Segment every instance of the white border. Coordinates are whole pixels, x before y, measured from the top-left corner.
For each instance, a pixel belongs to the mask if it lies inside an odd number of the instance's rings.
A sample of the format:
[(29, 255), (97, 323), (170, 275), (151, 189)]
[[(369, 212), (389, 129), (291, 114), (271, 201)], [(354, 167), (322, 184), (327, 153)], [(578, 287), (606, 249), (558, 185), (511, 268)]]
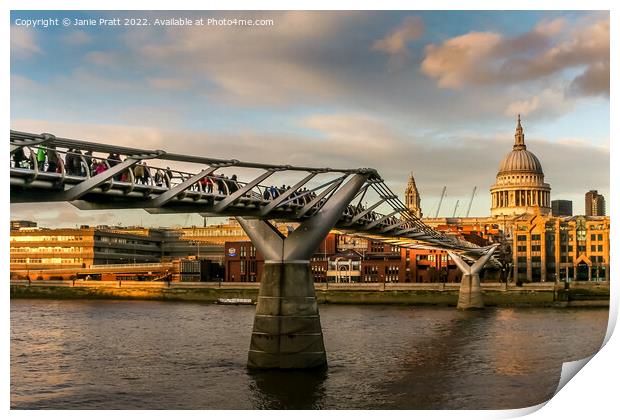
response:
[[(204, 2), (200, 1), (182, 0), (155, 3), (126, 0), (93, 0), (82, 2), (63, 0), (54, 2), (53, 10), (253, 10), (257, 9), (272, 10), (347, 10), (351, 9), (378, 10), (448, 10), (452, 9), (485, 10), (611, 10), (612, 69), (617, 69), (618, 57), (618, 29), (618, 2), (595, 0), (536, 1), (530, 0), (476, 1), (438, 0), (417, 3), (391, 0), (363, 2), (348, 0), (335, 1), (323, 0), (290, 2), (267, 0), (259, 2), (246, 0)], [(515, 417), (534, 412), (531, 418), (610, 418), (617, 414), (617, 391), (614, 385), (618, 384), (620, 346), (617, 337), (611, 335), (617, 317), (619, 294), (618, 287), (611, 287), (610, 323), (604, 348), (584, 367), (576, 380), (569, 381), (561, 391), (545, 405), (519, 410), (493, 411), (433, 411), (345, 412), (341, 411), (323, 412), (296, 412), (295, 416), (303, 418), (324, 414), (328, 417), (389, 415), (398, 417), (421, 416), (425, 418), (461, 418), (470, 419)], [(41, 411), (35, 412), (11, 411), (10, 415), (16, 418), (35, 418), (41, 416), (56, 418), (89, 417), (102, 419), (111, 416), (147, 417), (151, 418), (204, 416), (205, 412), (171, 411), (148, 412), (144, 411), (119, 412), (91, 411)], [(8, 0), (1, 3), (5, 12), (0, 34), (3, 63), (9, 63), (9, 13), (10, 9), (23, 10), (51, 10), (50, 1), (38, 0)], [(8, 410), (10, 403), (9, 347), (9, 298), (7, 292), (2, 302), (5, 322), (1, 324), (4, 354), (4, 379), (1, 390), (4, 406)], [(2, 68), (2, 89), (4, 101), (0, 105), (3, 111), (2, 130), (6, 133), (10, 128), (9, 100), (10, 84), (10, 68), (5, 64)], [(4, 240), (0, 242), (4, 267), (8, 267), (8, 217), (10, 213), (8, 199), (4, 199), (2, 209), (6, 216), (1, 227)], [(206, 415), (227, 417), (241, 415), (254, 418), (266, 416), (273, 417), (290, 416), (288, 412), (241, 412), (209, 411)], [(616, 268), (618, 244), (615, 238), (619, 237), (615, 222), (612, 221), (611, 266)], [(617, 78), (612, 70), (610, 115), (619, 115), (614, 99), (618, 92)], [(617, 158), (617, 146), (611, 141), (611, 180), (618, 179)], [(611, 182), (609, 202), (614, 219), (618, 206), (615, 182)], [(618, 118), (611, 118), (610, 139), (618, 139)], [(8, 184), (1, 183), (4, 197), (8, 198)], [(5, 180), (8, 173), (8, 161), (2, 164)], [(611, 268), (612, 282), (616, 281), (614, 268)], [(7, 155), (2, 154), (2, 159), (8, 159)]]

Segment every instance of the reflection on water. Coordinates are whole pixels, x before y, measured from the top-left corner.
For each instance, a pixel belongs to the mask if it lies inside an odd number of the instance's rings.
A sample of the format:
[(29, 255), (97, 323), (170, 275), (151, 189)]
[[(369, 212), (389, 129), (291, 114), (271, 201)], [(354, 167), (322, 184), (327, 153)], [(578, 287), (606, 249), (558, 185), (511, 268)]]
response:
[(307, 372), (299, 371), (280, 371), (250, 372), (249, 386), (254, 409), (320, 409), (327, 408), (322, 405), (325, 398), (325, 391), (324, 384), (327, 377), (325, 370), (315, 370)]
[(254, 313), (254, 307), (160, 302), (13, 300), (11, 304), (11, 403), (13, 408), (152, 409), (361, 409), (517, 408), (537, 404), (549, 398), (557, 386), (562, 362), (583, 358), (598, 350), (604, 337), (607, 321), (607, 309), (492, 308), (477, 312), (464, 312), (449, 308), (386, 306), (325, 305), (320, 307), (329, 367), (326, 371), (296, 372), (250, 372), (245, 367)]

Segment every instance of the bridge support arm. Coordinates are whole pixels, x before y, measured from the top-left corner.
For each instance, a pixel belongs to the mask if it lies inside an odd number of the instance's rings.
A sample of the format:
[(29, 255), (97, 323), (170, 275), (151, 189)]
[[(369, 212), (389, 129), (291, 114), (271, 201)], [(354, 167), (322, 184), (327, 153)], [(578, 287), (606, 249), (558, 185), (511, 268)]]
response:
[(456, 264), (462, 272), (462, 278), (459, 293), (459, 297), (457, 305), (457, 309), (480, 309), (484, 307), (481, 291), (479, 274), (481, 270), (486, 263), (492, 256), (498, 245), (495, 245), (488, 250), (486, 254), (483, 255), (471, 266), (464, 261), (459, 255), (451, 251), (447, 251), (451, 258)]
[(327, 364), (325, 349), (310, 263), (310, 258), (340, 217), (357, 192), (366, 181), (366, 175), (354, 175), (347, 183), (334, 193), (318, 212), (300, 224), (297, 229), (285, 237), (268, 221), (238, 217), (238, 221), (255, 246), (265, 257), (248, 359), (248, 367), (252, 369), (300, 369), (325, 368)]

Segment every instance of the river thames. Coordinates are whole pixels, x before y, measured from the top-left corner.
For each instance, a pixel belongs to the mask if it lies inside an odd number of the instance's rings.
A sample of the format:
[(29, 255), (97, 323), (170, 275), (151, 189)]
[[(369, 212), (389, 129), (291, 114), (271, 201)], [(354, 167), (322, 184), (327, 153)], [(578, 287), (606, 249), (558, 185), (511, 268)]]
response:
[(549, 399), (557, 387), (562, 362), (584, 358), (600, 349), (607, 325), (608, 310), (603, 308), (490, 308), (475, 312), (465, 312), (449, 307), (322, 305), (320, 309), (329, 366), (326, 372), (248, 372), (246, 364), (255, 307), (145, 301), (52, 300), (16, 299), (11, 301), (11, 408), (16, 409), (415, 409), (505, 409), (531, 406)]

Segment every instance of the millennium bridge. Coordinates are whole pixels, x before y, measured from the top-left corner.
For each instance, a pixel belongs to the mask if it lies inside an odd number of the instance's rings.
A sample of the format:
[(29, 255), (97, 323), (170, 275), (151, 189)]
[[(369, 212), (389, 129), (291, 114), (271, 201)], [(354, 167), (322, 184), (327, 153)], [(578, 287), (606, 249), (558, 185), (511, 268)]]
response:
[[(151, 214), (196, 213), (203, 215), (235, 217), (255, 246), (265, 257), (248, 359), (248, 367), (262, 369), (292, 369), (325, 367), (327, 362), (309, 259), (331, 229), (401, 247), (446, 250), (463, 273), (457, 307), (461, 309), (483, 308), (479, 274), (485, 263), (498, 264), (493, 255), (499, 244), (481, 247), (427, 226), (408, 210), (375, 169), (367, 168), (351, 169), (307, 167), (277, 164), (256, 163), (179, 154), (63, 138), (46, 133), (36, 134), (10, 130), (10, 203), (68, 202), (82, 210), (143, 209)], [(289, 222), (296, 228), (283, 236), (273, 222)]]

